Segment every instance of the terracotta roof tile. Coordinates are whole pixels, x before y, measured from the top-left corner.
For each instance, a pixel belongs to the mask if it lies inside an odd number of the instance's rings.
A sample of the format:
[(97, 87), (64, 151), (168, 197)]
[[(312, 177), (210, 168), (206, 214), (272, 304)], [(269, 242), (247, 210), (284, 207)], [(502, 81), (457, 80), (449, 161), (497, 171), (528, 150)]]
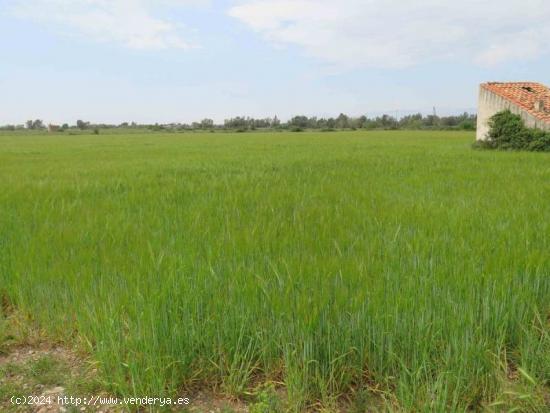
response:
[[(481, 85), (481, 87), (492, 92), (513, 103), (520, 107), (536, 118), (542, 121), (550, 123), (550, 89), (540, 83), (526, 82), (503, 83), (495, 82), (489, 82)], [(544, 102), (544, 111), (536, 111), (535, 106), (538, 101)]]

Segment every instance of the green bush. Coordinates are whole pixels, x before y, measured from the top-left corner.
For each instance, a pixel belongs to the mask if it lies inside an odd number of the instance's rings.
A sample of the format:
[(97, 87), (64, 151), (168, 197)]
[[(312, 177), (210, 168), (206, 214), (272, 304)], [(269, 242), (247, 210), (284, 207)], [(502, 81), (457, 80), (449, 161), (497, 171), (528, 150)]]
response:
[(508, 110), (505, 110), (494, 115), (489, 122), (490, 129), (486, 140), (476, 142), (474, 146), (478, 148), (508, 150), (550, 151), (550, 132), (546, 132), (539, 129), (528, 128), (520, 116), (515, 114)]
[(476, 131), (476, 125), (474, 121), (470, 119), (460, 122), (457, 126), (457, 128), (460, 130)]
[(550, 151), (550, 133), (539, 130), (534, 130), (532, 134), (532, 140), (528, 144), (527, 149), (531, 151)]

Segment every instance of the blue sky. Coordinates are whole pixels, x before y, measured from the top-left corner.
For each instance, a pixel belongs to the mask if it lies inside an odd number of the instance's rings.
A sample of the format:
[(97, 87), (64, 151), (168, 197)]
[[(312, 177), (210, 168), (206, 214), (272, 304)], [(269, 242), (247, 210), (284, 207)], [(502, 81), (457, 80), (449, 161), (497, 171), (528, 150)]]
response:
[(264, 117), (276, 115), (283, 119), (296, 114), (335, 116), (342, 111), (351, 115), (390, 113), (399, 115), (414, 111), (431, 112), (434, 105), (441, 114), (475, 110), (478, 84), (488, 80), (550, 82), (550, 3), (540, 0), (415, 0), (181, 0), (0, 0), (0, 124), (17, 123), (33, 118), (56, 123), (74, 123), (78, 118), (94, 122), (188, 122), (208, 117), (219, 121), (237, 115)]

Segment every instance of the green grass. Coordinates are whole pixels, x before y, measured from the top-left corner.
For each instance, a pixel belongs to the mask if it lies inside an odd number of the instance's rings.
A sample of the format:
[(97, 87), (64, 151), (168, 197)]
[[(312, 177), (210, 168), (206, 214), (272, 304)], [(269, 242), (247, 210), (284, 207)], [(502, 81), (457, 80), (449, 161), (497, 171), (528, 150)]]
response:
[[(41, 327), (60, 338), (82, 337), (88, 344), (111, 391), (124, 395), (173, 395), (182, 389), (207, 385), (240, 396), (260, 382), (283, 382), (290, 408), (300, 411), (312, 405), (330, 407), (355, 394), (362, 395), (358, 405), (380, 393), (392, 409), (447, 412), (481, 408), (497, 401), (508, 387), (507, 372), (522, 370), (515, 380), (534, 394), (548, 391), (550, 358), (550, 156), (546, 154), (472, 151), (472, 133), (428, 132), (343, 132), (339, 133), (177, 134), (0, 136), (0, 290), (17, 309), (32, 314)], [(530, 410), (544, 407), (542, 398)]]

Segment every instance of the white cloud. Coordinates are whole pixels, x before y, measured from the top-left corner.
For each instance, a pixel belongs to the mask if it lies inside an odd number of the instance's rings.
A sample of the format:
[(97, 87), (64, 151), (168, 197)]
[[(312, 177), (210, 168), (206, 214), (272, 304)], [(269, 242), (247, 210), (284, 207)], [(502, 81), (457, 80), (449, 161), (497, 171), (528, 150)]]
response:
[(158, 17), (153, 14), (155, 7), (170, 7), (193, 6), (205, 4), (208, 0), (161, 0), (157, 1), (147, 0), (13, 0), (11, 11), (18, 17), (41, 23), (72, 34), (78, 34), (96, 41), (118, 44), (133, 49), (167, 49), (171, 48), (186, 49), (196, 46), (185, 38), (183, 26), (164, 18)]
[(244, 0), (229, 10), (229, 15), (240, 20), (274, 44), (287, 44), (300, 46), (309, 55), (323, 60), (337, 67), (404, 67), (420, 63), (453, 59), (470, 60), (483, 65), (493, 65), (515, 59), (534, 59), (550, 52), (550, 3), (546, 0), (311, 0)]

